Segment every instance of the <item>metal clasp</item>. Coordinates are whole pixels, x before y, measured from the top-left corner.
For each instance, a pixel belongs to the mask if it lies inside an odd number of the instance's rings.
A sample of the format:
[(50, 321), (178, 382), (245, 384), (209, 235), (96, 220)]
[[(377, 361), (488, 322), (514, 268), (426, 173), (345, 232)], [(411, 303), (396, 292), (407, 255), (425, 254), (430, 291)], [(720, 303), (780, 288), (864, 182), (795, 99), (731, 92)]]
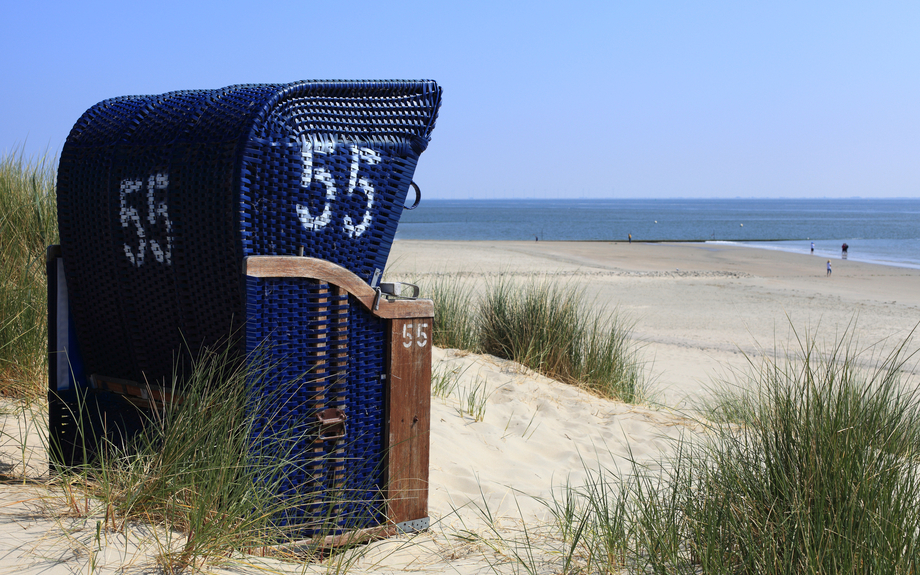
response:
[(346, 421), (347, 417), (343, 410), (336, 408), (327, 408), (315, 415), (317, 419), (320, 427), (319, 440), (323, 441), (340, 439), (344, 437), (346, 432)]
[(394, 298), (403, 299), (418, 299), (420, 292), (420, 288), (416, 285), (403, 282), (383, 282), (379, 284), (379, 289), (385, 294)]

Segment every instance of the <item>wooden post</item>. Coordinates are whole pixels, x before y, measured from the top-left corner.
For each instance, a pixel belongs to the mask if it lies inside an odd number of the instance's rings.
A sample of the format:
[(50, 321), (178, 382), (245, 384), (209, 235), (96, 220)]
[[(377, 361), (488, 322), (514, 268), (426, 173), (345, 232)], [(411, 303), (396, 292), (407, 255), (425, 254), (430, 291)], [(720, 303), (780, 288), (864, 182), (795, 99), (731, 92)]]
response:
[(432, 318), (410, 318), (406, 319), (392, 319), (390, 323), (389, 353), (388, 410), (389, 436), (387, 496), (390, 522), (398, 524), (428, 519), (428, 497), (430, 417), (431, 343)]

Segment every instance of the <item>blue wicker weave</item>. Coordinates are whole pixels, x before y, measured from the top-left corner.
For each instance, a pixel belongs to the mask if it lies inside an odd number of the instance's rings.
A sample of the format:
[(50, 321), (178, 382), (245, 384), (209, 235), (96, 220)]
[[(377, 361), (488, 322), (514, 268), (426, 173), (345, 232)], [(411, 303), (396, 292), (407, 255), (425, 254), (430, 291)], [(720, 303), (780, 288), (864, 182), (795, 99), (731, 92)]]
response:
[(88, 371), (137, 381), (161, 379), (170, 376), (180, 333), (191, 350), (215, 343), (241, 324), (244, 292), (241, 259), (249, 255), (295, 255), (303, 245), (303, 254), (342, 265), (373, 285), (382, 273), (419, 155), (426, 149), (441, 101), (441, 89), (432, 81), (330, 82), (259, 85), (239, 85), (221, 89), (114, 98), (92, 106), (74, 126), (62, 151), (58, 176), (58, 213), (61, 244), (77, 330)]
[(288, 521), (309, 523), (309, 516), (335, 516), (341, 526), (364, 527), (382, 521), (381, 480), (384, 462), (385, 324), (327, 285), (304, 279), (244, 278), (241, 261), (249, 255), (306, 255), (339, 264), (374, 286), (382, 274), (420, 153), (426, 150), (441, 102), (441, 89), (432, 81), (307, 81), (288, 84), (237, 85), (224, 88), (116, 98), (94, 105), (76, 123), (63, 147), (58, 174), (58, 218), (64, 267), (73, 318), (87, 373), (140, 382), (169, 382), (178, 358), (180, 374), (192, 361), (195, 350), (219, 345), (233, 334), (241, 334), (240, 353), (266, 348), (278, 365), (269, 379), (283, 387), (282, 419), (309, 419), (328, 407), (348, 412), (347, 436), (333, 441), (314, 440), (302, 448), (303, 462), (290, 477), (290, 489), (344, 493), (344, 498), (323, 497)]
[(256, 433), (269, 438), (281, 434), (295, 421), (301, 425), (314, 420), (317, 413), (329, 408), (341, 409), (347, 416), (344, 437), (327, 441), (305, 440), (294, 449), (299, 455), (296, 467), (286, 476), (282, 491), (317, 495), (311, 504), (293, 510), (280, 522), (285, 525), (304, 526), (300, 534), (370, 527), (384, 522), (383, 476), (386, 452), (384, 386), (386, 325), (346, 294), (337, 294), (331, 286), (313, 280), (297, 278), (249, 278), (247, 282), (247, 311), (246, 348), (251, 352), (267, 348), (270, 360), (275, 363), (267, 378), (271, 383), (264, 389), (277, 399), (271, 413), (257, 422)]

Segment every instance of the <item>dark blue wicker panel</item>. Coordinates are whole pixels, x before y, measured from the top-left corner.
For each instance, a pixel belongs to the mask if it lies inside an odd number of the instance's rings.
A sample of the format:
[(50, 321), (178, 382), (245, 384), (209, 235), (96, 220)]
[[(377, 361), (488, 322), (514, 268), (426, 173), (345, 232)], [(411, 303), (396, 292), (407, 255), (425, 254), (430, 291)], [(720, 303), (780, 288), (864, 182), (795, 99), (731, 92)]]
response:
[(185, 345), (194, 351), (205, 345), (215, 345), (241, 323), (243, 302), (240, 284), (241, 250), (239, 244), (236, 189), (233, 174), (238, 167), (240, 140), (278, 86), (240, 87), (217, 90), (187, 91), (160, 95), (117, 98), (93, 106), (75, 125), (62, 152), (58, 185), (58, 217), (63, 256), (77, 332), (83, 347), (88, 372), (141, 381), (155, 381), (171, 376), (173, 360)]
[(58, 177), (59, 229), (74, 317), (88, 372), (139, 381), (167, 379), (181, 350), (217, 345), (231, 332), (241, 329), (245, 291), (240, 266), (245, 255), (295, 254), (302, 245), (306, 254), (341, 264), (369, 282), (384, 266), (418, 157), (426, 147), (440, 106), (440, 88), (431, 81), (324, 82), (232, 86), (216, 90), (183, 91), (151, 96), (130, 96), (104, 101), (87, 111), (75, 125), (62, 151)]
[[(385, 336), (382, 322), (348, 302), (347, 296), (335, 294), (328, 285), (305, 279), (249, 277), (247, 281), (246, 349), (249, 354), (271, 365), (263, 391), (271, 400), (259, 407), (256, 441), (266, 443), (295, 429), (308, 429), (309, 435), (294, 446), (299, 459), (286, 475), (282, 491), (301, 500), (305, 495), (315, 499), (278, 520), (281, 525), (299, 526), (302, 536), (377, 525), (382, 519), (381, 473), (384, 455), (384, 403), (382, 374), (384, 369)], [(318, 429), (310, 427), (316, 413), (328, 407), (342, 408), (347, 417), (347, 431), (343, 439), (319, 441)]]
[(347, 447), (347, 457), (352, 466), (347, 478), (347, 490), (354, 495), (345, 513), (350, 524), (360, 528), (381, 524), (385, 520), (383, 490), (385, 483), (384, 466), (387, 442), (386, 433), (385, 408), (386, 339), (386, 322), (372, 315), (355, 301), (349, 308), (349, 346), (347, 402), (350, 406), (349, 432), (352, 438)]

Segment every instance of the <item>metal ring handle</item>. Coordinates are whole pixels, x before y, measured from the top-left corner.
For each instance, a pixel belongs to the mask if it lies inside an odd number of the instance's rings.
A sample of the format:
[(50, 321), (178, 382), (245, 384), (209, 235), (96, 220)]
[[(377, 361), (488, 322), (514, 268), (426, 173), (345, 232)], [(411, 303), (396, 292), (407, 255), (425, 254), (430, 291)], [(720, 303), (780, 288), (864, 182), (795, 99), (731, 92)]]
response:
[(419, 204), (421, 199), (421, 194), (419, 186), (413, 181), (410, 181), (410, 185), (414, 188), (416, 196), (414, 202), (411, 207), (409, 206), (403, 206), (407, 210), (412, 210), (416, 208)]

